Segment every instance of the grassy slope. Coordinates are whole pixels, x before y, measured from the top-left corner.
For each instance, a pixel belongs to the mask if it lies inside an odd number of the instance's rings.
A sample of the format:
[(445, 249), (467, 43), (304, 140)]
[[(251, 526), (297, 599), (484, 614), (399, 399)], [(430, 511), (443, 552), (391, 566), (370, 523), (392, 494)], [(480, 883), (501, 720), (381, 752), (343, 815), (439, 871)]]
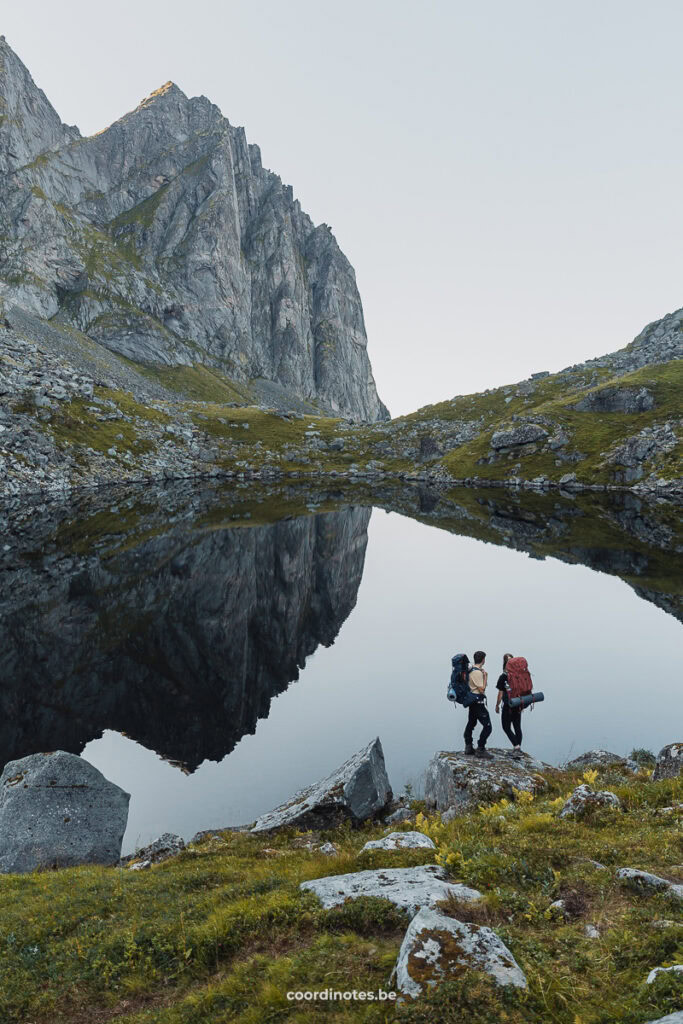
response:
[[(529, 991), (505, 993), (487, 978), (471, 972), (437, 990), (431, 997), (391, 1013), (377, 1005), (326, 1006), (287, 1002), (288, 989), (386, 989), (407, 920), (388, 904), (375, 900), (357, 901), (335, 911), (322, 911), (313, 896), (299, 892), (298, 883), (307, 878), (371, 867), (433, 862), (432, 852), (404, 851), (358, 855), (363, 842), (382, 833), (378, 826), (325, 833), (342, 851), (334, 860), (307, 849), (294, 831), (267, 838), (226, 832), (192, 847), (180, 857), (142, 873), (92, 867), (0, 878), (1, 933), (0, 994), (3, 1021), (59, 1024), (66, 1021), (143, 1024), (204, 1024), (333, 1020), (431, 1022), (597, 1024), (641, 1024), (680, 1007), (681, 983), (668, 976), (647, 987), (643, 981), (653, 967), (682, 961), (683, 927), (680, 908), (663, 895), (639, 895), (619, 887), (613, 875), (617, 866), (642, 866), (683, 882), (683, 841), (679, 816), (656, 814), (656, 809), (683, 798), (683, 778), (652, 783), (644, 773), (631, 781), (607, 773), (595, 782), (619, 793), (626, 812), (608, 812), (581, 823), (558, 820), (559, 800), (577, 783), (577, 776), (550, 772), (548, 792), (535, 800), (471, 814), (442, 827), (436, 816), (420, 823), (438, 843), (437, 859), (458, 879), (482, 889), (486, 902), (470, 915), (496, 929), (528, 975)], [(569, 923), (553, 920), (546, 907), (559, 895), (569, 899), (577, 914)], [(587, 921), (601, 929), (598, 941), (585, 937)], [(654, 919), (675, 919), (678, 927), (652, 928)], [(455, 905), (449, 911), (462, 918), (468, 911)], [(595, 869), (588, 858), (600, 861), (608, 870)]]

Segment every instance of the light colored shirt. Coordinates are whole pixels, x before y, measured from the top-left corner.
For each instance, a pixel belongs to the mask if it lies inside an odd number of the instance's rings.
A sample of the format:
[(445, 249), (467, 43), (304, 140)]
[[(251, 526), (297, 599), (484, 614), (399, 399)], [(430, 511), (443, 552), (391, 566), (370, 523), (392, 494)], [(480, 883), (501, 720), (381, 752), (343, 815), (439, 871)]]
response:
[(472, 692), (484, 694), (487, 681), (487, 672), (483, 669), (479, 668), (475, 668), (470, 672), (469, 679), (469, 685)]

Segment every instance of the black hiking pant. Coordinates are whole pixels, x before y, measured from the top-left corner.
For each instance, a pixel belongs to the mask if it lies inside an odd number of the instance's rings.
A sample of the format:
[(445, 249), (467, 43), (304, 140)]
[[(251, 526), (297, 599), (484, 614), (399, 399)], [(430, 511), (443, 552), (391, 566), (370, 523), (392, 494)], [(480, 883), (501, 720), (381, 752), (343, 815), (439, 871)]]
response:
[(492, 731), (492, 727), (490, 717), (487, 708), (483, 701), (477, 701), (469, 706), (468, 713), (468, 721), (464, 733), (464, 738), (467, 745), (472, 744), (473, 731), (478, 722), (483, 727), (478, 740), (478, 747), (483, 749)]
[(521, 722), (522, 708), (510, 708), (508, 704), (503, 704), (501, 714), (502, 727), (513, 747), (521, 747), (522, 741), (522, 733)]

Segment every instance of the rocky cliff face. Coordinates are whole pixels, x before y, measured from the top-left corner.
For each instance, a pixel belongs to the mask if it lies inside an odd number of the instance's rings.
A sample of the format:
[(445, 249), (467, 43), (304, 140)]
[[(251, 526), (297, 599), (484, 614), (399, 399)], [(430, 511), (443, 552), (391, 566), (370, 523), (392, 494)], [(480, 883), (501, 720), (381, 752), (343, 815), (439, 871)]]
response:
[(367, 421), (387, 418), (388, 414), (378, 397), (368, 356), (362, 307), (353, 270), (327, 226), (314, 226), (287, 185), (262, 165), (258, 147), (248, 144), (243, 129), (232, 126), (206, 97), (189, 98), (169, 82), (110, 127), (88, 139), (63, 123), (4, 39), (0, 41), (0, 294), (30, 311), (74, 326), (105, 346), (135, 361), (169, 365), (205, 363), (219, 368), (236, 381), (274, 380), (294, 395), (317, 402), (321, 408)]
[(4, 533), (14, 543), (0, 557), (0, 763), (40, 750), (63, 749), (77, 753), (105, 729), (118, 730), (192, 771), (204, 759), (220, 760), (269, 713), (271, 698), (285, 690), (319, 645), (330, 646), (355, 604), (364, 564), (370, 509), (352, 508), (260, 526), (218, 529), (215, 522), (246, 514), (211, 488), (157, 488), (132, 496), (119, 495), (118, 504), (99, 496), (45, 507)]

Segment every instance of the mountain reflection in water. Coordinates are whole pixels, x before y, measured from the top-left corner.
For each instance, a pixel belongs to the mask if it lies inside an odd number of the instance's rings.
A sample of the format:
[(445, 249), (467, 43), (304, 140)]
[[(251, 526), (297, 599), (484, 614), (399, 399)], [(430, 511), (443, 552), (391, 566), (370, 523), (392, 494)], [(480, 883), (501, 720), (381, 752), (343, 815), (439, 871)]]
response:
[(51, 502), (34, 509), (0, 509), (5, 549), (0, 552), (0, 764), (38, 750), (61, 749), (77, 752), (106, 729), (122, 733), (190, 772), (206, 759), (219, 761), (269, 713), (271, 699), (289, 686), (317, 647), (331, 645), (355, 604), (363, 572), (372, 503), (464, 536), (526, 551), (535, 557), (550, 556), (620, 576), (642, 597), (681, 618), (681, 544), (676, 510), (664, 503), (647, 505), (627, 494), (610, 501), (463, 489), (445, 494), (414, 488), (378, 487), (342, 493), (181, 485), (87, 495), (71, 503)]

